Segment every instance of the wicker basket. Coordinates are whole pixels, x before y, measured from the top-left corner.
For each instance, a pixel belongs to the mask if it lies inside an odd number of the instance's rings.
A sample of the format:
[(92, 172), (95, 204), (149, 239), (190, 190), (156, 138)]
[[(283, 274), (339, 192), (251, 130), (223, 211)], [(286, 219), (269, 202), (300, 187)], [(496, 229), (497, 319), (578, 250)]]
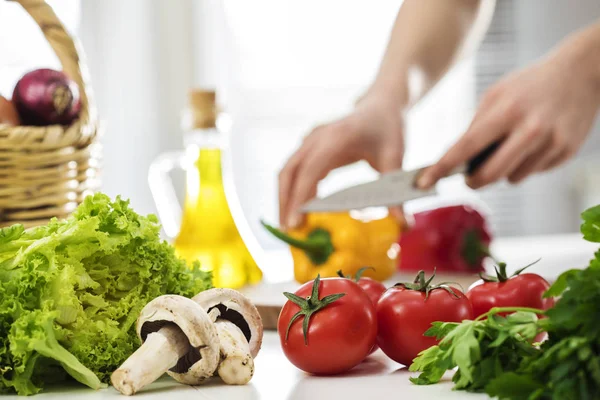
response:
[(64, 72), (79, 85), (81, 100), (81, 112), (78, 120), (69, 126), (54, 125), (41, 127), (0, 125), (0, 227), (20, 223), (28, 227), (44, 224), (52, 217), (64, 218), (69, 215), (85, 196), (98, 189), (99, 183), (100, 146), (98, 142), (98, 125), (82, 49), (76, 41), (68, 33), (50, 6), (43, 0), (11, 0), (18, 2), (36, 22), (61, 62)]

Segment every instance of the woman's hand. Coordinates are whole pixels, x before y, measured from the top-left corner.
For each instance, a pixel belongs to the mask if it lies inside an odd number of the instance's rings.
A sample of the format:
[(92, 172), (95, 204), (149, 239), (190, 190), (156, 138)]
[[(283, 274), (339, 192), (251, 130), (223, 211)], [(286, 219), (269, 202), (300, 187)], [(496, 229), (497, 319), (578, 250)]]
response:
[(548, 170), (566, 161), (576, 153), (588, 135), (600, 106), (599, 58), (600, 42), (597, 31), (592, 37), (581, 34), (568, 41), (543, 61), (516, 73), (511, 74), (489, 89), (482, 101), (470, 127), (464, 135), (435, 165), (424, 171), (417, 184), (420, 188), (429, 188), (456, 167), (463, 164), (494, 142), (501, 141), (500, 147), (466, 182), (474, 189), (505, 178), (512, 183), (520, 182), (533, 173)]
[[(481, 0), (439, 1), (435, 0), (405, 0), (402, 4), (391, 32), (390, 38), (378, 72), (369, 91), (358, 103), (354, 111), (344, 118), (316, 128), (308, 136), (300, 148), (291, 157), (280, 173), (279, 184), (280, 224), (285, 228), (291, 228), (303, 222), (298, 210), (305, 202), (315, 196), (318, 182), (335, 168), (365, 159), (378, 171), (385, 172), (401, 167), (404, 148), (403, 141), (404, 119), (403, 114), (432, 88), (455, 61), (468, 55), (480, 40), (491, 19), (495, 1)], [(403, 222), (400, 208), (390, 210)]]
[(366, 160), (376, 171), (385, 172), (401, 167), (404, 149), (403, 140), (404, 121), (400, 102), (384, 93), (371, 92), (361, 99), (352, 113), (341, 119), (315, 128), (305, 139), (302, 145), (289, 159), (279, 175), (279, 184), (280, 224), (286, 228), (292, 228), (303, 222), (298, 210), (305, 202), (316, 196), (317, 184), (333, 169), (361, 160)]

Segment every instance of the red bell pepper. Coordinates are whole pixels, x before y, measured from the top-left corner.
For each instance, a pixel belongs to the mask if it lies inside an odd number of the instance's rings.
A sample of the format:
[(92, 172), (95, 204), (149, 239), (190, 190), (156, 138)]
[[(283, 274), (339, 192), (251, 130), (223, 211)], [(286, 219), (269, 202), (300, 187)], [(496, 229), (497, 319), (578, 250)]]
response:
[(402, 234), (399, 243), (400, 247), (399, 270), (404, 271), (420, 271), (433, 272), (434, 268), (439, 272), (459, 272), (476, 273), (484, 271), (483, 260), (490, 255), (489, 248), (492, 238), (485, 218), (476, 210), (470, 206), (456, 205), (421, 212), (414, 214), (414, 224), (410, 229)]

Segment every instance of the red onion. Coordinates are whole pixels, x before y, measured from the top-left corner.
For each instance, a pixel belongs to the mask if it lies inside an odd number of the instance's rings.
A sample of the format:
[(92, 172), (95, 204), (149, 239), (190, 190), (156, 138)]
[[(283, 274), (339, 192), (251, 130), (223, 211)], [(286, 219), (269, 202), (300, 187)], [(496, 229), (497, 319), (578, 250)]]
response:
[(14, 90), (12, 100), (21, 118), (22, 124), (27, 125), (43, 126), (57, 124), (67, 125), (71, 123), (77, 118), (81, 108), (79, 90), (76, 83), (62, 72), (50, 69), (37, 69), (26, 74), (19, 80)]

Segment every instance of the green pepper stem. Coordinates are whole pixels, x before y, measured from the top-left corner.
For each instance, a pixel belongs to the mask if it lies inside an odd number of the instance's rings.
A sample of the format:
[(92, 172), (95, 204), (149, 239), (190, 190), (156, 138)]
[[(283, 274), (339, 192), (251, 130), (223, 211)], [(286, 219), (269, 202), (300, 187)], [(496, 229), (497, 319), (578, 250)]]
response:
[(467, 232), (464, 236), (464, 241), (462, 250), (462, 254), (465, 260), (470, 267), (474, 268), (478, 266), (480, 260), (485, 257), (489, 257), (497, 264), (498, 262), (495, 257), (491, 254), (490, 248), (482, 242), (480, 235), (477, 230), (474, 229)]
[(270, 225), (266, 223), (261, 221), (262, 225), (272, 234), (277, 238), (281, 240), (289, 245), (308, 252), (324, 252), (328, 244), (327, 240), (325, 240), (318, 238), (314, 238), (306, 240), (295, 238)]
[(310, 232), (304, 240), (295, 238), (285, 233), (278, 229), (267, 224), (263, 221), (261, 221), (262, 225), (271, 233), (276, 237), (291, 246), (303, 250), (306, 255), (315, 265), (320, 265), (324, 264), (335, 250), (333, 246), (330, 233), (326, 230), (322, 228), (316, 228)]

